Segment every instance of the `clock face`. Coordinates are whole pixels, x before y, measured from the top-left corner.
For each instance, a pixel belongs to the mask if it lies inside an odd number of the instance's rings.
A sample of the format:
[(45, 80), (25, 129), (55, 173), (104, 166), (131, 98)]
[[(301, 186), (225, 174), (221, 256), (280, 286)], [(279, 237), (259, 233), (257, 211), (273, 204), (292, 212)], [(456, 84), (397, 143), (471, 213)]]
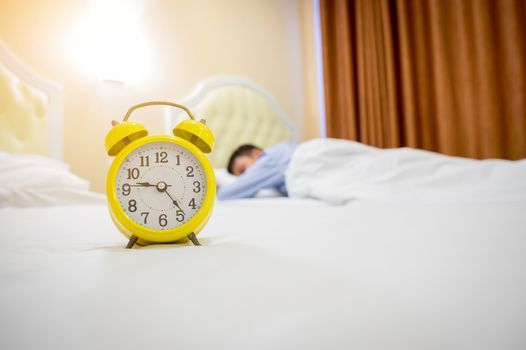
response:
[(118, 171), (116, 181), (116, 189), (119, 202), (126, 214), (139, 225), (156, 230), (166, 230), (178, 227), (189, 221), (200, 209), (203, 203), (207, 187), (206, 176), (202, 165), (196, 157), (185, 148), (177, 144), (169, 142), (153, 142), (141, 146), (134, 150), (124, 159)]

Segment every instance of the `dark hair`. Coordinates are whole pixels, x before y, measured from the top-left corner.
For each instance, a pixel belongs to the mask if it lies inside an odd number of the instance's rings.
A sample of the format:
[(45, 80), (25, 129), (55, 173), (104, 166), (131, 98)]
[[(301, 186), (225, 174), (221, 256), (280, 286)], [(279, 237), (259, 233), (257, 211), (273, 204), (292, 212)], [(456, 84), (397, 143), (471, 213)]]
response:
[(233, 174), (233, 166), (236, 159), (237, 158), (243, 156), (250, 156), (253, 150), (256, 149), (260, 149), (260, 148), (254, 145), (250, 144), (244, 144), (240, 146), (239, 146), (232, 154), (228, 162), (227, 169), (230, 174)]

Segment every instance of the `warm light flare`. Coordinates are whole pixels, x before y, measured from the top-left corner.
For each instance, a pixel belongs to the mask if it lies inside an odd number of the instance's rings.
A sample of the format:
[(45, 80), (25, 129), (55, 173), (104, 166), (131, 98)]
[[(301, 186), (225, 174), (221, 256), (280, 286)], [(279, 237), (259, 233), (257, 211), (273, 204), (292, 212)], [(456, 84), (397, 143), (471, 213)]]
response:
[(86, 14), (77, 21), (72, 33), (71, 53), (82, 68), (96, 75), (102, 80), (111, 80), (131, 84), (140, 82), (148, 73), (150, 57), (146, 37), (142, 25), (142, 7), (140, 2), (136, 1), (114, 0), (92, 0), (89, 4), (89, 8)]

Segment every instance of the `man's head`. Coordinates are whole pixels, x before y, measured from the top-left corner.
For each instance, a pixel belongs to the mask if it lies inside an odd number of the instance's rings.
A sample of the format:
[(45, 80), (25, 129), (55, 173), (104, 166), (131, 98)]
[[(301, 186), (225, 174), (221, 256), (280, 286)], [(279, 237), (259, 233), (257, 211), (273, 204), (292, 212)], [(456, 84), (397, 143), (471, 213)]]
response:
[(234, 175), (238, 176), (244, 173), (249, 167), (253, 165), (261, 153), (262, 149), (251, 144), (244, 144), (236, 149), (231, 156), (229, 160), (227, 168), (228, 172)]

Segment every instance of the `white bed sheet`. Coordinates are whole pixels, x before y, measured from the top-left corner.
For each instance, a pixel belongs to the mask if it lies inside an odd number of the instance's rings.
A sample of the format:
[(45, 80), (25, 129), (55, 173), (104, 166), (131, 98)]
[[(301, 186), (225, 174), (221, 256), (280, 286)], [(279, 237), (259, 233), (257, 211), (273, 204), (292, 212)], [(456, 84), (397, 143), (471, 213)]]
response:
[(526, 202), (495, 205), (484, 204), (464, 206), (359, 204), (335, 207), (312, 201), (285, 199), (267, 199), (218, 203), (211, 221), (199, 237), (204, 246), (178, 245), (160, 245), (124, 250), (125, 240), (112, 224), (105, 206), (56, 207), (24, 209), (5, 209), (0, 211), (0, 349), (373, 349), (526, 349)]

